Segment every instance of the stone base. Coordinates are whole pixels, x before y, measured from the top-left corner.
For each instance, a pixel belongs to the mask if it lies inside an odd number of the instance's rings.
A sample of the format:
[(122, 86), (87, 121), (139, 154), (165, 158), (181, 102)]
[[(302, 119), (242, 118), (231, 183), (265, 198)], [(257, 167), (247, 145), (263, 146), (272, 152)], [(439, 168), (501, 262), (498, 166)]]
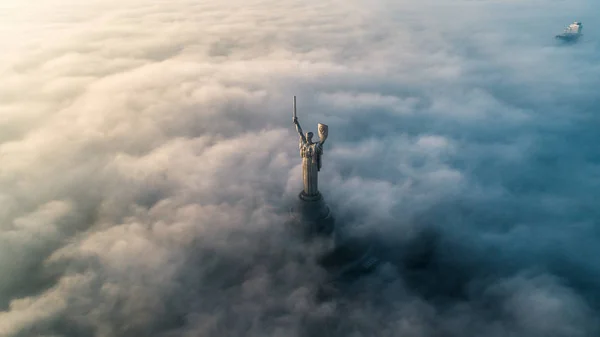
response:
[(321, 193), (313, 196), (306, 195), (301, 191), (295, 204), (290, 210), (290, 214), (296, 221), (296, 225), (306, 236), (323, 235), (328, 236), (332, 234), (334, 229), (335, 220), (329, 206), (325, 203)]
[(376, 270), (381, 262), (380, 258), (376, 252), (372, 242), (366, 238), (349, 238), (344, 241), (335, 245), (335, 247), (318, 258), (317, 263), (327, 272), (327, 276), (317, 287), (315, 295), (317, 301), (327, 301), (347, 291), (352, 291), (350, 285), (362, 277)]
[(318, 262), (321, 266), (337, 276), (334, 278), (347, 278), (351, 279), (355, 276), (364, 274), (373, 270), (380, 262), (374, 251), (373, 242), (365, 238), (349, 238), (343, 242), (336, 244), (334, 249), (321, 256)]

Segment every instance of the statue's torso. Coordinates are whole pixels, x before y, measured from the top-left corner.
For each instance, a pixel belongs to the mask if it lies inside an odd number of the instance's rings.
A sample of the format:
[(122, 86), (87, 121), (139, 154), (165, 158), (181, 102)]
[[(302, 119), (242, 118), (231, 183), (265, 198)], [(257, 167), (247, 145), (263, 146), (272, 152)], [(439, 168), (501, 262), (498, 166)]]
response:
[(302, 158), (307, 158), (316, 159), (317, 157), (318, 156), (322, 154), (322, 147), (320, 143), (313, 143), (309, 144), (301, 142), (300, 143), (300, 153)]

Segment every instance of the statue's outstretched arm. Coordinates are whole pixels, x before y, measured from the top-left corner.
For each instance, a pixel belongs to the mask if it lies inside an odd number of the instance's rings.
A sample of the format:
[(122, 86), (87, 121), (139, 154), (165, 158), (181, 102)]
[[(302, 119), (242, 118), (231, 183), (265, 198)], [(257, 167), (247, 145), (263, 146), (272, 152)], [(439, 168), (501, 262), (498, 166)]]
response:
[(295, 116), (294, 118), (294, 124), (296, 125), (296, 129), (301, 139), (304, 143), (306, 143), (306, 139), (302, 129), (299, 123), (297, 118)]

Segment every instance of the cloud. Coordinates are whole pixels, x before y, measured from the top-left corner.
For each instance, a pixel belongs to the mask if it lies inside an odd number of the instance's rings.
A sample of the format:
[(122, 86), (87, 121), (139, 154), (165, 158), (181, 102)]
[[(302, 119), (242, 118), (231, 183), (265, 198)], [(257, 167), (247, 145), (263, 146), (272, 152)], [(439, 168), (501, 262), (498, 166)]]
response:
[[(593, 16), (600, 9), (593, 1), (549, 2), (486, 1), (364, 2), (268, 1), (201, 3), (182, 0), (167, 2), (123, 1), (91, 1), (84, 6), (73, 1), (38, 1), (26, 6), (16, 2), (3, 3), (0, 102), (0, 333), (4, 336), (355, 336), (592, 336), (598, 333), (598, 212), (594, 202), (599, 185), (596, 118), (600, 72)], [(301, 186), (300, 161), (290, 115), (292, 95), (298, 95), (298, 115), (305, 131), (315, 131), (317, 121), (330, 125), (320, 183), (342, 231), (371, 235), (386, 262), (374, 273), (348, 286), (333, 300), (318, 302), (313, 293), (326, 273), (315, 264), (315, 258), (325, 247), (323, 242), (304, 243), (286, 228), (287, 208)], [(567, 47), (555, 44), (551, 37), (572, 20), (583, 20), (586, 32), (581, 43)]]

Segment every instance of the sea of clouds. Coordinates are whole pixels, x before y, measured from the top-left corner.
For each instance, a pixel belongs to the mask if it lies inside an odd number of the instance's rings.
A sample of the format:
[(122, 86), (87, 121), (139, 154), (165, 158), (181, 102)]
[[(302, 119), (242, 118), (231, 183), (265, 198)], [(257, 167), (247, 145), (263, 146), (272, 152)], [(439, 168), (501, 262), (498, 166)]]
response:
[[(141, 336), (178, 337), (207, 336), (478, 336), (559, 337), (597, 336), (600, 331), (600, 211), (597, 194), (600, 189), (600, 63), (599, 4), (592, 0), (554, 1), (477, 1), (305, 0), (143, 1), (7, 0), (0, 7), (0, 337)], [(298, 144), (291, 118), (292, 95), (298, 95), (298, 116), (305, 131), (315, 131), (318, 122), (330, 125), (319, 185), (345, 231), (374, 236), (388, 258), (378, 269), (329, 301), (317, 301), (312, 293), (324, 272), (314, 263), (315, 246), (301, 242), (286, 227), (286, 205), (302, 188)], [(422, 233), (434, 233), (434, 247), (426, 266), (417, 270), (398, 261), (426, 246)], [(552, 37), (573, 20), (583, 20), (585, 36), (575, 45), (559, 45)]]

